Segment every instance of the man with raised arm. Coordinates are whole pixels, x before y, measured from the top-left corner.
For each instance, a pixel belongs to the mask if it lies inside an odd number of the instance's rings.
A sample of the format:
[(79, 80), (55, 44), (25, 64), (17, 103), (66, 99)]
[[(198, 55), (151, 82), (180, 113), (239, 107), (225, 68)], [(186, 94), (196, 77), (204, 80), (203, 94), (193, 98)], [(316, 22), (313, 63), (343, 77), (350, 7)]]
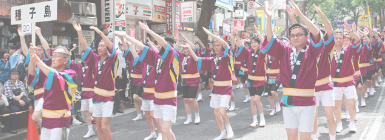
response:
[(110, 122), (112, 114), (114, 102), (115, 90), (115, 80), (118, 69), (118, 65), (117, 53), (115, 53), (115, 49), (114, 45), (110, 41), (99, 29), (91, 25), (89, 29), (93, 29), (97, 33), (102, 36), (103, 40), (100, 41), (98, 45), (98, 54), (94, 53), (88, 45), (86, 41), (82, 36), (82, 29), (80, 25), (73, 21), (73, 28), (77, 31), (82, 49), (86, 52), (82, 55), (82, 60), (86, 62), (88, 66), (92, 69), (95, 77), (95, 81), (93, 99), (93, 117), (95, 117), (97, 129), (98, 139), (111, 140), (112, 136), (110, 130)]
[[(41, 128), (42, 116), (42, 109), (44, 101), (44, 93), (44, 84), (46, 77), (46, 75), (38, 68), (35, 69), (30, 62), (30, 59), (31, 53), (35, 53), (35, 50), (29, 49), (29, 52), (27, 52), (25, 64), (30, 66), (29, 67), (28, 71), (29, 77), (28, 75), (27, 85), (34, 88), (34, 112), (32, 116), (32, 119), (39, 128)], [(37, 49), (36, 54), (40, 60), (42, 60), (47, 66), (51, 66), (52, 63), (50, 54), (50, 50), (49, 46), (47, 42), (44, 38), (41, 33), (41, 29), (40, 28), (36, 26), (35, 28), (35, 32), (39, 39), (40, 39), (41, 45), (37, 45)], [(21, 30), (21, 28), (18, 29), (18, 30), (22, 47), (27, 47), (26, 43), (25, 42), (24, 35)], [(48, 59), (43, 59), (46, 58)]]
[[(44, 63), (36, 54), (38, 49), (35, 47), (30, 47), (35, 51), (30, 51), (31, 60), (30, 61), (30, 68), (33, 69), (37, 66), (36, 77), (40, 77), (37, 71), (42, 72), (42, 74), (47, 75), (44, 84), (44, 101), (42, 110), (42, 114), (43, 120), (42, 122), (43, 126), (40, 137), (41, 140), (47, 140), (60, 139), (64, 140), (68, 139), (71, 117), (71, 106), (77, 85), (73, 82), (77, 80), (75, 71), (71, 70), (68, 66), (69, 58), (69, 51), (64, 47), (58, 47), (54, 52), (52, 58), (52, 64), (51, 68)], [(33, 71), (28, 73), (33, 74)]]
[(336, 140), (336, 123), (334, 119), (334, 111), (333, 113), (334, 105), (334, 99), (333, 84), (331, 80), (330, 58), (330, 54), (335, 44), (334, 39), (334, 35), (332, 27), (330, 23), (326, 17), (322, 12), (317, 6), (313, 5), (316, 11), (323, 21), (325, 23), (326, 33), (324, 36), (325, 41), (324, 43), (325, 47), (322, 50), (320, 55), (317, 59), (317, 66), (318, 68), (316, 86), (315, 84), (316, 108), (316, 114), (315, 116), (312, 137), (313, 140), (318, 140), (318, 131), (317, 133), (318, 126), (318, 122), (317, 118), (318, 112), (318, 107), (321, 101), (324, 108), (325, 114), (327, 119), (327, 123), (329, 131), (329, 136), (330, 140)]
[[(266, 2), (265, 5), (265, 12), (267, 19), (267, 36), (263, 42), (261, 48), (262, 54), (267, 54), (279, 59), (280, 61), (280, 79), (284, 87), (281, 102), (282, 105), (284, 122), (288, 137), (289, 140), (298, 140), (298, 130), (301, 140), (310, 139), (313, 128), (316, 109), (315, 86), (317, 75), (317, 65), (316, 61), (324, 46), (323, 43), (323, 36), (313, 23), (300, 12), (297, 5), (291, 0), (295, 14), (301, 18), (305, 25), (299, 24), (294, 24), (289, 27), (289, 34), (293, 48), (291, 46), (287, 45), (276, 39), (273, 33), (273, 30), (271, 22), (271, 12)], [(310, 44), (306, 43), (308, 39), (310, 39)]]

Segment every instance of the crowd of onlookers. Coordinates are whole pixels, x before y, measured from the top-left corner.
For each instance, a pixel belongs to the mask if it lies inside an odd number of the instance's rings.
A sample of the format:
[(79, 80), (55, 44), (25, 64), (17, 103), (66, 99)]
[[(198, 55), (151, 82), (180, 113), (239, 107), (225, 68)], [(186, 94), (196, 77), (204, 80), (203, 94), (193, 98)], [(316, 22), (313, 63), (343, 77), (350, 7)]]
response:
[[(25, 84), (26, 80), (25, 67), (24, 63), (26, 58), (23, 54), (20, 43), (15, 45), (11, 46), (7, 49), (0, 49), (0, 115), (23, 111), (28, 110), (28, 108), (31, 104), (27, 96), (27, 90)], [(0, 117), (0, 134), (1, 136), (4, 132), (8, 132), (12, 134), (17, 134), (17, 121), (21, 115), (14, 115), (10, 116)]]

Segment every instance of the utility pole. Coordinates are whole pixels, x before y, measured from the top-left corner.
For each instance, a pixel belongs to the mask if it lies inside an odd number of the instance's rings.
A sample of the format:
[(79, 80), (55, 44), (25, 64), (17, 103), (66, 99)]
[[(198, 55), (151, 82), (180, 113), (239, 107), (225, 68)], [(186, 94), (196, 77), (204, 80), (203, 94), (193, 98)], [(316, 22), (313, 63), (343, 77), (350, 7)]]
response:
[[(288, 23), (289, 25), (289, 19), (288, 21), (289, 17), (289, 16), (287, 12), (285, 12), (286, 14), (286, 29), (285, 27), (286, 31), (286, 36), (289, 36), (289, 30), (288, 29), (289, 27)], [(289, 5), (289, 1), (287, 0), (286, 1), (286, 5)]]

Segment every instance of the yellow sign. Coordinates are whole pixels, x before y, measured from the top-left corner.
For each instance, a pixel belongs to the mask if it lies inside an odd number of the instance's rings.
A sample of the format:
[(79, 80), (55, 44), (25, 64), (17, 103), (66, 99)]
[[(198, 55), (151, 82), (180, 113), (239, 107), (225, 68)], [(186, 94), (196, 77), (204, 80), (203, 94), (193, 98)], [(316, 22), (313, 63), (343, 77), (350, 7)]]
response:
[(166, 21), (166, 14), (162, 13), (154, 13), (154, 18), (153, 18), (155, 22), (161, 22), (165, 23)]
[(275, 26), (275, 31), (281, 31), (281, 26)]
[(368, 26), (369, 19), (367, 15), (362, 15), (358, 18), (358, 22), (359, 26)]
[(256, 13), (258, 17), (258, 26), (259, 26), (261, 30), (261, 34), (264, 29), (265, 31), (264, 26), (264, 10), (256, 10)]

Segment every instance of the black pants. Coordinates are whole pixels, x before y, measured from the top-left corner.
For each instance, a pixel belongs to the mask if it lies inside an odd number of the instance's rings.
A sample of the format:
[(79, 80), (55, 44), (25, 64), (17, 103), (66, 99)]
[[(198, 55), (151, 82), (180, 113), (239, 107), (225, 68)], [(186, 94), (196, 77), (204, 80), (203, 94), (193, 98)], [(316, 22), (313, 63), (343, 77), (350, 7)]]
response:
[[(17, 123), (18, 119), (22, 116), (20, 115), (13, 115), (9, 116), (10, 118), (10, 122), (11, 122), (9, 126), (9, 130), (13, 130), (17, 129), (18, 124)], [(24, 106), (20, 108), (15, 105), (9, 105), (8, 109), (9, 109), (11, 113), (22, 111), (24, 111), (28, 109), (28, 106)]]
[[(118, 89), (117, 91), (115, 91), (114, 102), (114, 107), (113, 112), (115, 115), (116, 110), (117, 110), (121, 109), (120, 105), (121, 101), (121, 95), (123, 92), (123, 95), (127, 86), (127, 83), (128, 81), (126, 72), (123, 69), (122, 71), (122, 77), (124, 78), (120, 79), (118, 78), (120, 77), (116, 77), (115, 81), (115, 85), (116, 89)], [(122, 91), (118, 91), (120, 90), (119, 89), (124, 89)]]
[[(13, 125), (15, 126), (17, 123), (17, 118), (16, 120), (14, 116), (10, 117), (12, 116), (8, 116), (6, 117), (2, 117), (0, 118), (1, 122), (1, 124), (5, 126), (3, 130), (3, 132), (7, 132), (7, 130), (6, 129)], [(3, 107), (1, 108), (0, 109), (0, 115), (7, 114), (11, 113), (10, 109), (7, 107)]]

